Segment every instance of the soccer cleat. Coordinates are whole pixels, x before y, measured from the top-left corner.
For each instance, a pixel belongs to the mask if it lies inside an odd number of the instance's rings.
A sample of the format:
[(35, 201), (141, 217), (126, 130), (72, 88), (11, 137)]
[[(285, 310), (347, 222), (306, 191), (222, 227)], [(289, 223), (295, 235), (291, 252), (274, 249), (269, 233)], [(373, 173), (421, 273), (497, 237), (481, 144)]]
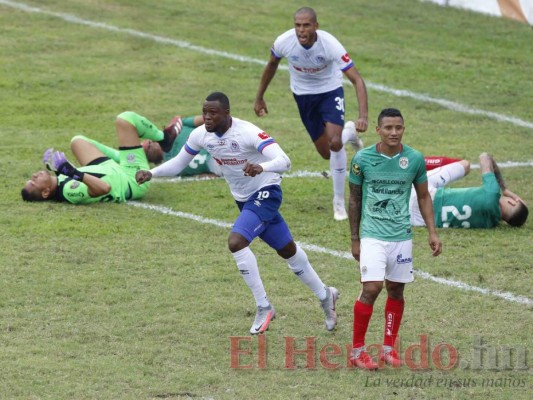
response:
[(335, 327), (337, 323), (336, 302), (340, 294), (336, 288), (332, 287), (327, 287), (326, 289), (327, 295), (325, 299), (321, 301), (321, 306), (324, 311), (326, 317), (325, 322), (326, 327), (328, 331), (332, 331)]
[(345, 123), (344, 130), (345, 130), (349, 132), (349, 137), (348, 141), (356, 152), (363, 148), (363, 142), (359, 137), (356, 130), (354, 121), (348, 121)]
[(170, 122), (163, 130), (164, 136), (163, 140), (158, 142), (160, 145), (163, 152), (169, 152), (172, 148), (175, 140), (179, 134), (183, 126), (181, 116), (175, 116)]
[(268, 329), (270, 323), (275, 317), (276, 313), (274, 307), (271, 305), (264, 307), (258, 306), (254, 322), (249, 332), (253, 335), (256, 334), (260, 334), (264, 332)]
[(378, 369), (378, 365), (365, 350), (362, 350), (357, 357), (354, 356), (355, 350), (354, 348), (352, 351), (352, 357), (350, 358), (350, 362), (352, 365), (357, 367), (361, 369), (370, 370), (376, 370)]
[(347, 213), (345, 207), (344, 201), (345, 200), (341, 199), (334, 198), (333, 202), (334, 218), (335, 220), (340, 221), (345, 220), (348, 218)]
[(380, 357), (380, 361), (381, 361), (393, 367), (393, 368), (397, 368), (401, 366), (403, 364), (402, 363), (396, 351), (392, 350), (388, 352), (381, 352)]

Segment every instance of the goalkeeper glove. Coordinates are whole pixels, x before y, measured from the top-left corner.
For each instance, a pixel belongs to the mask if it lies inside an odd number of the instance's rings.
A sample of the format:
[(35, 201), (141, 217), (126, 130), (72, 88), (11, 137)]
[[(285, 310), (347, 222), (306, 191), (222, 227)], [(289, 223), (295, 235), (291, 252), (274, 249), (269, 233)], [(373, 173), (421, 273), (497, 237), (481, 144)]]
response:
[(51, 156), (46, 164), (49, 167), (58, 174), (62, 174), (72, 178), (73, 179), (79, 181), (83, 181), (84, 172), (77, 170), (66, 158), (63, 152), (55, 151)]

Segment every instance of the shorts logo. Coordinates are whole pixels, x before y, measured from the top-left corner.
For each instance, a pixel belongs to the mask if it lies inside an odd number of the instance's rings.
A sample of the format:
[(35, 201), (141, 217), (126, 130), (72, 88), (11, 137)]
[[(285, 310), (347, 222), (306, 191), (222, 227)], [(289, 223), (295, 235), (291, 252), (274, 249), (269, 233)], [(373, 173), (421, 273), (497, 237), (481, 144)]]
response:
[(397, 264), (408, 264), (412, 263), (412, 257), (409, 257), (403, 258), (403, 256), (400, 252), (400, 254), (398, 254), (396, 261)]
[(135, 155), (130, 153), (130, 154), (127, 155), (127, 162), (130, 163), (134, 163), (135, 161)]
[(364, 265), (361, 267), (361, 271), (362, 275), (365, 275), (367, 272), (367, 267), (368, 266)]
[(401, 157), (399, 160), (399, 164), (400, 168), (405, 169), (408, 167), (409, 163), (409, 161), (407, 157)]

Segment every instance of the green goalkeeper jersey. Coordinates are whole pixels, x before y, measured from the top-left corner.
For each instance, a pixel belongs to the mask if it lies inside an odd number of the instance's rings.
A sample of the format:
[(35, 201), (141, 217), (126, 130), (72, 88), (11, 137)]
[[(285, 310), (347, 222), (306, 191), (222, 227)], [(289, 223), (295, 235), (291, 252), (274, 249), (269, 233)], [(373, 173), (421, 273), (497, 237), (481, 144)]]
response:
[(389, 157), (377, 151), (377, 145), (373, 145), (356, 153), (351, 162), (349, 181), (354, 184), (362, 186), (362, 210), (360, 232), (361, 239), (367, 237), (385, 241), (400, 241), (412, 239), (412, 228), (410, 223), (409, 202), (412, 185), (422, 183), (427, 180), (424, 157), (421, 153), (407, 145), (403, 145), (400, 153), (393, 157)]
[(88, 165), (77, 169), (81, 171), (97, 177), (108, 183), (111, 187), (110, 192), (106, 195), (95, 197), (89, 196), (87, 184), (60, 174), (57, 178), (58, 185), (55, 196), (55, 201), (68, 202), (74, 204), (87, 204), (101, 202), (115, 202), (120, 203), (130, 200), (134, 200), (142, 198), (147, 192), (150, 186), (151, 182), (146, 182), (140, 185), (136, 183), (135, 176), (136, 172), (141, 169), (146, 170), (150, 168), (143, 149), (140, 145), (139, 147), (131, 148), (119, 151), (120, 162), (117, 162), (106, 157), (102, 157), (95, 160)]
[[(177, 155), (186, 142), (191, 132), (195, 129), (194, 122), (194, 117), (190, 117), (182, 119), (183, 126), (172, 148), (169, 152), (163, 153), (163, 157), (164, 161), (168, 161)], [(211, 172), (208, 166), (208, 162), (211, 157), (209, 153), (206, 150), (202, 149), (179, 175), (182, 176), (191, 176)]]
[(478, 187), (464, 188), (441, 188), (437, 190), (433, 201), (436, 226), (445, 228), (450, 227), (475, 228), (491, 228), (498, 225), (501, 218), (501, 212), (499, 201), (501, 195), (499, 185), (493, 172), (482, 174), (482, 186)]

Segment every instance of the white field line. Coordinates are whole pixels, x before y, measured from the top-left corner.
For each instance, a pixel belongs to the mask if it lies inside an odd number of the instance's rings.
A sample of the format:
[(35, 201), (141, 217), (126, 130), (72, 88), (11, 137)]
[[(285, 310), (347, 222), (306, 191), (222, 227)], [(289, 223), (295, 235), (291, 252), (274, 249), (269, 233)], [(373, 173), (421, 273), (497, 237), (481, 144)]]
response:
[[(199, 177), (191, 176), (183, 177), (175, 176), (177, 177), (157, 178), (152, 179), (154, 182), (165, 183), (178, 183), (196, 181), (202, 181), (216, 179), (221, 179), (217, 177), (209, 177), (203, 176)], [(324, 178), (325, 176), (323, 172), (312, 171), (308, 171), (305, 170), (301, 171), (296, 171), (284, 174), (283, 175), (284, 178)], [(507, 162), (498, 162), (498, 166), (502, 169), (506, 168), (525, 167), (533, 167), (533, 161), (523, 162), (518, 162), (511, 161)], [(477, 164), (471, 164), (471, 169), (479, 169), (481, 165)]]
[[(516, 295), (508, 292), (503, 292), (495, 290), (473, 286), (462, 282), (433, 276), (426, 272), (419, 270), (415, 270), (416, 275), (421, 278), (458, 289), (466, 291), (476, 292), (485, 295), (498, 297), (511, 302), (523, 304), (529, 306), (533, 306), (533, 299), (523, 296)], [(231, 228), (233, 224), (213, 219), (204, 218), (193, 214), (175, 211), (170, 208), (162, 206), (133, 201), (126, 204), (162, 213), (168, 215), (188, 219), (203, 224), (209, 224), (224, 228)], [(301, 242), (297, 242), (304, 250), (313, 252), (325, 254), (340, 258), (351, 260), (353, 259), (351, 253), (345, 252), (337, 251), (314, 245)]]
[[(36, 13), (56, 17), (68, 22), (125, 34), (179, 47), (205, 54), (217, 56), (243, 62), (265, 65), (266, 61), (229, 53), (194, 45), (188, 42), (177, 40), (130, 29), (120, 28), (112, 25), (80, 18), (70, 14), (54, 12), (20, 3), (7, 0), (0, 0), (0, 4), (26, 12)], [(502, 122), (507, 122), (519, 126), (533, 129), (533, 123), (514, 117), (469, 107), (456, 102), (435, 98), (405, 90), (400, 90), (387, 87), (383, 85), (366, 82), (369, 88), (402, 97), (409, 97), (423, 102), (434, 103), (454, 111), (468, 114), (484, 116)], [(416, 271), (422, 278), (465, 290), (474, 291), (484, 294), (496, 296), (511, 301), (528, 305), (533, 305), (533, 300), (526, 297), (519, 296), (509, 293), (496, 291), (472, 286), (459, 282), (436, 277), (421, 271)], [(158, 211), (167, 214), (194, 220), (201, 223), (206, 223), (226, 228), (230, 228), (232, 224), (205, 218), (191, 214), (174, 211), (164, 207), (135, 202), (131, 202), (127, 204)], [(343, 253), (303, 243), (298, 243), (304, 248), (310, 251), (321, 252), (342, 258), (351, 258), (350, 253)], [(321, 173), (316, 173), (303, 171), (285, 175), (287, 177), (323, 176)], [(287, 66), (279, 66), (283, 69), (287, 70)], [(174, 178), (178, 180), (186, 180), (186, 178)]]
[[(122, 28), (104, 23), (100, 22), (83, 19), (71, 14), (49, 11), (45, 9), (7, 0), (0, 0), (0, 4), (26, 12), (35, 13), (51, 16), (61, 19), (67, 22), (129, 35), (198, 52), (203, 54), (212, 55), (237, 61), (262, 65), (266, 65), (266, 61), (236, 54), (220, 51), (199, 46), (193, 44), (185, 41), (177, 40), (132, 29)], [(422, 102), (433, 103), (456, 112), (486, 117), (501, 122), (510, 123), (522, 127), (533, 129), (533, 123), (516, 117), (506, 115), (474, 108), (457, 102), (436, 98), (430, 96), (409, 91), (391, 88), (380, 84), (376, 84), (366, 81), (367, 87), (377, 91), (383, 92), (400, 97), (408, 97)], [(287, 65), (280, 65), (280, 69), (288, 70)]]

